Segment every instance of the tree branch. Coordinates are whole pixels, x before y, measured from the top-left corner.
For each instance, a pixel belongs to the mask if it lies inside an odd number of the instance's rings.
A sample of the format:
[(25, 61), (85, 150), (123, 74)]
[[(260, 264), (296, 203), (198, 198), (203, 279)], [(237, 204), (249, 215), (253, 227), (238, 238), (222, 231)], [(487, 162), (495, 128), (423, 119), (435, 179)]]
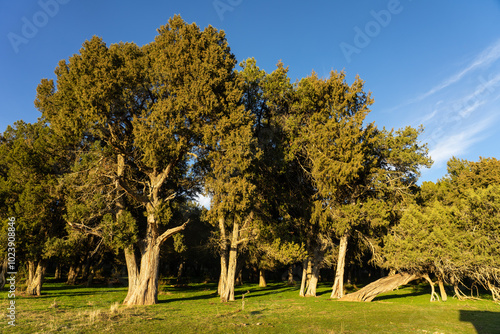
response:
[(82, 232), (86, 234), (89, 234), (97, 236), (101, 238), (103, 237), (101, 232), (99, 230), (92, 228), (80, 223), (74, 223), (67, 221), (68, 225), (69, 225), (73, 228)]
[(158, 237), (158, 246), (162, 244), (166, 239), (175, 234), (184, 230), (186, 226), (189, 222), (190, 220), (188, 219), (183, 225), (173, 228), (169, 229), (162, 234)]
[(127, 183), (120, 178), (119, 177), (118, 182), (119, 186), (128, 194), (135, 199), (135, 200), (144, 205), (149, 203), (149, 199), (146, 196), (137, 194), (137, 192), (133, 191)]

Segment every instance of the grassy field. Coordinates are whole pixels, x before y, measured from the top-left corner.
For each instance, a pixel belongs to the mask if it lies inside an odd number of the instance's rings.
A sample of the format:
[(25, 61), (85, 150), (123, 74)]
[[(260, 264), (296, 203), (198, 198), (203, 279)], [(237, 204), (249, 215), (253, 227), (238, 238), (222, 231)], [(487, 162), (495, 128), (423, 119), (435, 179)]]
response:
[[(451, 298), (446, 302), (429, 303), (429, 287), (424, 285), (409, 286), (381, 296), (370, 303), (351, 303), (329, 300), (330, 285), (320, 285), (317, 298), (302, 298), (298, 296), (298, 287), (281, 284), (271, 284), (266, 288), (260, 288), (254, 284), (237, 287), (237, 301), (222, 305), (214, 293), (216, 288), (215, 284), (192, 284), (185, 287), (161, 286), (158, 305), (142, 307), (125, 307), (120, 304), (126, 294), (126, 287), (95, 287), (71, 286), (49, 282), (44, 285), (44, 294), (40, 297), (34, 298), (16, 297), (16, 327), (7, 326), (6, 308), (8, 304), (7, 293), (3, 292), (1, 333), (206, 333), (482, 333), (500, 333), (500, 306), (489, 300), (476, 300), (460, 301)], [(247, 292), (243, 307), (241, 295)]]

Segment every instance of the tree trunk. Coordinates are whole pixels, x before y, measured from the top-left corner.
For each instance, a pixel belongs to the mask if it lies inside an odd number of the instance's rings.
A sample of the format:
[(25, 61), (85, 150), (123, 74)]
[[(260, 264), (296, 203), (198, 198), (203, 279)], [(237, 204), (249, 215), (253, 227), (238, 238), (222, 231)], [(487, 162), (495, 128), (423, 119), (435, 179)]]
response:
[(56, 266), (55, 275), (55, 279), (57, 280), (61, 280), (62, 278), (62, 266), (59, 262)]
[(354, 301), (361, 302), (359, 301), (370, 302), (378, 295), (385, 292), (392, 291), (398, 287), (402, 285), (408, 284), (409, 282), (419, 278), (419, 276), (412, 274), (405, 273), (401, 274), (397, 274), (385, 277), (373, 282), (361, 289), (353, 293), (348, 294), (339, 299), (341, 301)]
[(40, 260), (37, 265), (36, 268), (34, 275), (29, 284), (26, 291), (28, 295), (39, 296), (41, 295), (41, 290), (46, 270), (46, 261), (44, 260)]
[(344, 295), (344, 289), (343, 282), (344, 276), (345, 260), (347, 252), (348, 238), (348, 233), (345, 233), (340, 240), (339, 251), (334, 283), (332, 290), (331, 298), (342, 298)]
[(184, 273), (185, 267), (185, 260), (182, 260), (182, 261), (179, 266), (178, 268), (177, 275), (177, 279), (178, 281), (181, 280), (182, 277)]
[(141, 251), (141, 255), (140, 272), (133, 291), (126, 297), (128, 298), (124, 303), (128, 305), (150, 305), (158, 303), (158, 284), (160, 248), (158, 244), (153, 240), (145, 240), (145, 247)]
[(464, 300), (468, 297), (459, 289), (459, 280), (454, 278), (452, 275), (451, 279), (451, 283), (453, 286), (455, 295), (453, 296), (455, 297), (459, 300)]
[(265, 277), (265, 271), (262, 269), (260, 269), (259, 272), (259, 287), (266, 287), (267, 285)]
[(312, 296), (316, 296), (317, 282), (318, 284), (320, 270), (322, 266), (324, 258), (324, 253), (321, 249), (321, 245), (319, 245), (315, 251), (313, 260), (311, 273), (308, 286), (306, 293), (306, 297)]
[(158, 303), (158, 280), (159, 272), (160, 250), (161, 244), (168, 238), (184, 229), (188, 222), (180, 226), (167, 230), (160, 236), (158, 232), (158, 224), (156, 220), (156, 210), (154, 205), (148, 203), (146, 207), (147, 211), (147, 226), (146, 237), (139, 242), (141, 255), (140, 262), (140, 268), (134, 289), (126, 298), (125, 304), (130, 305), (150, 305)]
[(233, 232), (229, 254), (229, 257), (227, 273), (227, 278), (225, 283), (225, 287), (222, 295), (221, 296), (221, 302), (234, 301), (234, 290), (235, 280), (237, 261), (237, 256), (239, 233), (239, 225), (235, 220), (233, 227)]
[(69, 269), (67, 282), (66, 283), (70, 285), (75, 285), (79, 272), (78, 273), (79, 267), (78, 263), (74, 263), (72, 264), (71, 264)]
[(228, 257), (229, 257), (228, 250), (228, 244), (226, 236), (225, 226), (225, 222), (224, 218), (219, 218), (219, 229), (221, 234), (220, 247), (220, 252), (221, 260), (220, 258), (221, 270), (219, 279), (218, 290), (218, 295), (221, 296), (225, 290), (227, 279)]
[(303, 263), (303, 271), (302, 275), (301, 286), (299, 294), (301, 297), (305, 297), (305, 293), (308, 288), (311, 276), (312, 270), (312, 262), (310, 258), (308, 257)]
[(6, 256), (3, 261), (1, 266), (0, 279), (0, 289), (1, 291), (4, 287), (6, 283), (6, 277), (5, 277), (8, 270), (8, 257)]
[(316, 296), (317, 282), (318, 284), (319, 276), (319, 270), (317, 266), (314, 266), (312, 271), (311, 275), (306, 294), (305, 295), (306, 297), (315, 296)]
[(29, 286), (33, 280), (35, 275), (36, 266), (34, 261), (27, 261), (28, 263), (28, 276), (27, 280), (26, 285)]
[(127, 304), (134, 292), (138, 283), (139, 277), (139, 272), (135, 253), (133, 245), (130, 245), (124, 249), (126, 263), (128, 275), (128, 292), (126, 297), (123, 303)]
[(446, 291), (444, 286), (444, 282), (441, 276), (439, 276), (438, 279), (438, 284), (440, 291), (442, 302), (447, 301), (447, 296)]
[(243, 271), (239, 262), (238, 264), (235, 277), (235, 286), (239, 286), (243, 285), (243, 278), (242, 273)]
[(421, 277), (425, 279), (429, 282), (429, 283), (431, 287), (431, 296), (430, 301), (433, 302), (440, 299), (439, 298), (439, 297), (435, 291), (434, 284), (428, 275), (429, 274), (426, 274)]
[(500, 301), (500, 288), (496, 287), (488, 280), (487, 282), (488, 288), (491, 291), (492, 295), (493, 301), (497, 302)]

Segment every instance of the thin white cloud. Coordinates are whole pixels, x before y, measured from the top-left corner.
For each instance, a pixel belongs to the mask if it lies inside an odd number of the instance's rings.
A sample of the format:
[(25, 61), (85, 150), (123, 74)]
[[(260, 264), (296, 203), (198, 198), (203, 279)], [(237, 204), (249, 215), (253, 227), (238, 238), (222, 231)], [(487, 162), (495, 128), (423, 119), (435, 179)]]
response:
[(479, 68), (487, 66), (497, 61), (500, 57), (500, 39), (488, 47), (478, 54), (470, 64), (463, 69), (446, 79), (444, 81), (430, 89), (430, 90), (422, 94), (391, 109), (390, 111), (396, 110), (402, 107), (419, 102), (440, 91), (456, 83), (461, 80), (464, 76), (470, 72)]
[(483, 51), (473, 60), (471, 64), (459, 72), (444, 81), (427, 92), (416, 98), (416, 101), (419, 101), (457, 82), (465, 76), (466, 74), (479, 67), (487, 66), (494, 62), (500, 58), (500, 39), (492, 45), (487, 48)]
[(463, 154), (474, 144), (486, 138), (485, 130), (494, 124), (493, 115), (478, 122), (458, 133), (441, 138), (434, 148), (430, 150), (429, 154), (433, 160), (436, 166), (440, 166), (447, 161), (453, 156), (458, 156)]

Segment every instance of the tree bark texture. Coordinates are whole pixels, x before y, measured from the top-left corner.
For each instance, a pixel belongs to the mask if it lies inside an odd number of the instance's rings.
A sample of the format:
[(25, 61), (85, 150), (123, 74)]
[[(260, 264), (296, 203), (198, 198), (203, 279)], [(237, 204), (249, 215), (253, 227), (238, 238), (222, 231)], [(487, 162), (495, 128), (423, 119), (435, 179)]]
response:
[(28, 266), (28, 276), (26, 284), (28, 286), (30, 285), (34, 277), (35, 273), (36, 266), (34, 261), (27, 260)]
[(493, 300), (496, 302), (500, 301), (500, 288), (499, 288), (495, 286), (489, 281), (487, 281), (488, 289), (491, 291)]
[(55, 279), (57, 280), (61, 280), (62, 278), (62, 266), (59, 262), (56, 266), (55, 275)]
[(66, 283), (70, 285), (75, 285), (79, 272), (79, 268), (78, 263), (75, 263), (71, 264), (69, 269), (67, 281)]
[(141, 259), (139, 275), (133, 290), (124, 304), (131, 305), (150, 305), (158, 303), (158, 287), (159, 261), (160, 248), (158, 244), (151, 240), (148, 240), (145, 248), (141, 250)]
[(262, 268), (260, 271), (259, 269), (259, 287), (266, 287), (267, 285), (265, 276), (265, 272)]
[(234, 301), (234, 290), (236, 271), (237, 263), (237, 259), (239, 232), (239, 224), (235, 221), (233, 225), (233, 231), (231, 241), (227, 271), (227, 276), (223, 292), (221, 296), (221, 302)]
[(345, 233), (340, 240), (339, 251), (334, 283), (332, 290), (331, 298), (342, 298), (344, 295), (344, 289), (343, 282), (344, 278), (345, 260), (347, 252), (348, 240), (348, 233)]
[(305, 295), (307, 297), (316, 296), (317, 286), (319, 279), (320, 270), (323, 264), (324, 258), (324, 252), (321, 245), (318, 245), (314, 253), (311, 265), (310, 277)]
[(227, 281), (227, 269), (229, 253), (225, 227), (225, 222), (224, 218), (219, 218), (219, 229), (221, 234), (220, 247), (220, 252), (221, 260), (220, 258), (221, 270), (219, 279), (218, 290), (218, 295), (221, 296), (225, 290), (225, 286)]
[(441, 298), (442, 301), (447, 301), (447, 296), (446, 291), (444, 286), (444, 282), (440, 275), (438, 278), (438, 285), (440, 290)]
[(440, 299), (439, 298), (439, 297), (435, 291), (434, 283), (433, 282), (428, 275), (429, 274), (426, 274), (421, 277), (425, 279), (429, 282), (429, 283), (431, 287), (431, 296), (430, 301), (433, 302)]
[(372, 301), (375, 297), (382, 293), (392, 291), (402, 285), (407, 284), (412, 281), (419, 278), (419, 276), (412, 274), (404, 273), (384, 277), (376, 281), (371, 283), (363, 288), (353, 293), (348, 294), (339, 299), (341, 301), (345, 301), (368, 302)]
[(127, 304), (133, 293), (137, 285), (139, 277), (139, 271), (136, 257), (133, 244), (124, 249), (126, 263), (128, 275), (128, 292), (126, 297), (123, 303)]
[(303, 297), (305, 296), (305, 292), (307, 291), (311, 276), (312, 268), (312, 262), (310, 258), (308, 257), (303, 263), (303, 270), (301, 283), (301, 287), (299, 293), (300, 296)]
[(40, 296), (44, 278), (45, 277), (46, 267), (46, 261), (44, 260), (39, 260), (36, 266), (36, 269), (32, 278), (26, 290), (27, 294), (34, 296)]
[(4, 287), (6, 283), (6, 275), (8, 267), (8, 260), (7, 255), (4, 259), (4, 260), (2, 263), (0, 275), (0, 289), (1, 291)]
[(146, 236), (139, 242), (141, 255), (140, 258), (140, 264), (136, 282), (134, 286), (134, 290), (128, 294), (125, 304), (130, 305), (151, 305), (158, 303), (158, 282), (160, 254), (160, 248), (163, 242), (173, 235), (183, 230), (187, 224), (187, 222), (180, 226), (170, 229), (159, 235), (158, 230), (154, 207), (150, 203), (147, 206), (147, 227)]

